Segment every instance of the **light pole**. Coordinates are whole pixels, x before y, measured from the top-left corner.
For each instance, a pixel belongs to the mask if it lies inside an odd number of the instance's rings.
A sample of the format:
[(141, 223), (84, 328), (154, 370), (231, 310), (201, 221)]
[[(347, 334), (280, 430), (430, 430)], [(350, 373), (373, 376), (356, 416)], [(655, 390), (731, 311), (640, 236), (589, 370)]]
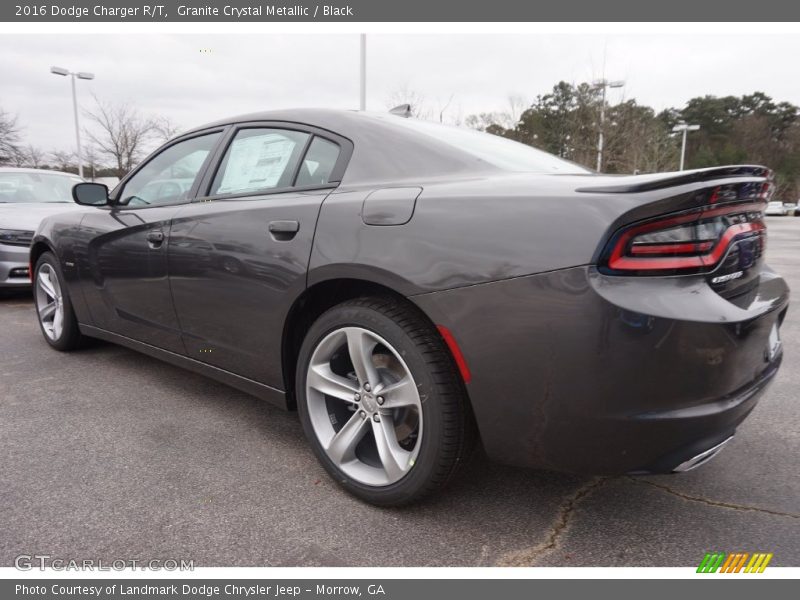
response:
[(50, 72), (57, 75), (71, 77), (71, 83), (76, 141), (78, 169), (79, 176), (83, 179), (83, 166), (80, 136), (79, 116), (76, 91), (75, 79), (91, 80), (94, 79), (94, 74), (86, 72), (72, 72), (66, 69), (60, 67), (52, 66)]
[(606, 92), (608, 88), (620, 88), (625, 85), (625, 81), (611, 81), (604, 79), (593, 81), (593, 89), (601, 89), (601, 95), (600, 121), (597, 152), (597, 171), (601, 172), (602, 166), (604, 142), (604, 126), (605, 118), (606, 96)]
[(360, 34), (360, 110), (365, 112), (366, 108), (366, 34)]
[(687, 131), (696, 131), (700, 129), (700, 125), (696, 124), (690, 125), (684, 122), (682, 122), (675, 125), (672, 130), (675, 133), (682, 132), (682, 142), (680, 160), (680, 165), (679, 169), (680, 171), (684, 170), (685, 153), (687, 140)]

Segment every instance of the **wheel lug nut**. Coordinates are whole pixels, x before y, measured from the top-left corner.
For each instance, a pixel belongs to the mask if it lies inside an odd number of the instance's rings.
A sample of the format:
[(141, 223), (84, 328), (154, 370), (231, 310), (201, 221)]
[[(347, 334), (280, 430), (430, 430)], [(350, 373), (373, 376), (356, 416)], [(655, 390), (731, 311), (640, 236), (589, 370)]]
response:
[(369, 383), (365, 383), (364, 386), (364, 390), (368, 392), (371, 390), (371, 387)]
[(354, 398), (356, 402), (359, 402), (361, 398), (361, 395), (359, 393), (355, 393)]
[(363, 410), (359, 412), (360, 417), (363, 419), (367, 418), (366, 417), (366, 413)]
[(374, 422), (380, 422), (380, 417), (377, 413), (373, 415), (373, 418)]
[(383, 405), (385, 401), (384, 397), (378, 395), (377, 400), (378, 405)]

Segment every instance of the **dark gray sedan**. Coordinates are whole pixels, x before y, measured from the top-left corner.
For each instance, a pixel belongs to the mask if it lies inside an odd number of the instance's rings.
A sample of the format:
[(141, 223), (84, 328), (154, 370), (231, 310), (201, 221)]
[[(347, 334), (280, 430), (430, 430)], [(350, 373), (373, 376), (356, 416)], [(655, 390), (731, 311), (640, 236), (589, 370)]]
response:
[(294, 110), (234, 117), (193, 130), (158, 149), (111, 192), (98, 184), (78, 184), (72, 194), (85, 211), (46, 218), (34, 236), (35, 303), (45, 340), (57, 350), (74, 350), (88, 337), (109, 340), (226, 382), (288, 409), (297, 409), (314, 452), (334, 479), (357, 496), (378, 505), (406, 504), (442, 486), (458, 471), (479, 439), (489, 456), (508, 463), (582, 473), (662, 473), (688, 470), (708, 460), (729, 440), (777, 372), (782, 355), (779, 331), (790, 295), (783, 279), (763, 262), (766, 231), (762, 214), (773, 189), (770, 170), (752, 165), (640, 176), (602, 176), (527, 146), (490, 135), (387, 115), (325, 110)]

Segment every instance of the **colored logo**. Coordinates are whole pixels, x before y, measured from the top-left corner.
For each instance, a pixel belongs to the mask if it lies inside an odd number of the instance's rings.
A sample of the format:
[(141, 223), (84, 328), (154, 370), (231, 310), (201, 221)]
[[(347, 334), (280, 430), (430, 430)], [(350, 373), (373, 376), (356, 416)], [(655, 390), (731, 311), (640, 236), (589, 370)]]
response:
[(706, 554), (697, 569), (696, 573), (737, 573), (741, 572), (746, 573), (763, 573), (766, 568), (773, 557), (773, 553), (737, 553), (711, 552)]

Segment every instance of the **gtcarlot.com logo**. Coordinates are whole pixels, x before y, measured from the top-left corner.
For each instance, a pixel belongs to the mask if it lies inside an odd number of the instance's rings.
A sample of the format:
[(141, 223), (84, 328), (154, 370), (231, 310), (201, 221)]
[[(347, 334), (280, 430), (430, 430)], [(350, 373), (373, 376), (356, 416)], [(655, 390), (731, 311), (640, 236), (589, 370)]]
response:
[(24, 554), (15, 557), (14, 564), (15, 568), (22, 571), (51, 569), (57, 571), (122, 571), (128, 569), (137, 570), (194, 571), (194, 560), (180, 559), (115, 559), (111, 560), (97, 559), (87, 559), (61, 558), (43, 554)]
[(714, 552), (708, 552), (704, 557), (697, 569), (696, 573), (763, 573), (774, 555), (771, 553), (752, 553), (742, 552), (736, 553)]

